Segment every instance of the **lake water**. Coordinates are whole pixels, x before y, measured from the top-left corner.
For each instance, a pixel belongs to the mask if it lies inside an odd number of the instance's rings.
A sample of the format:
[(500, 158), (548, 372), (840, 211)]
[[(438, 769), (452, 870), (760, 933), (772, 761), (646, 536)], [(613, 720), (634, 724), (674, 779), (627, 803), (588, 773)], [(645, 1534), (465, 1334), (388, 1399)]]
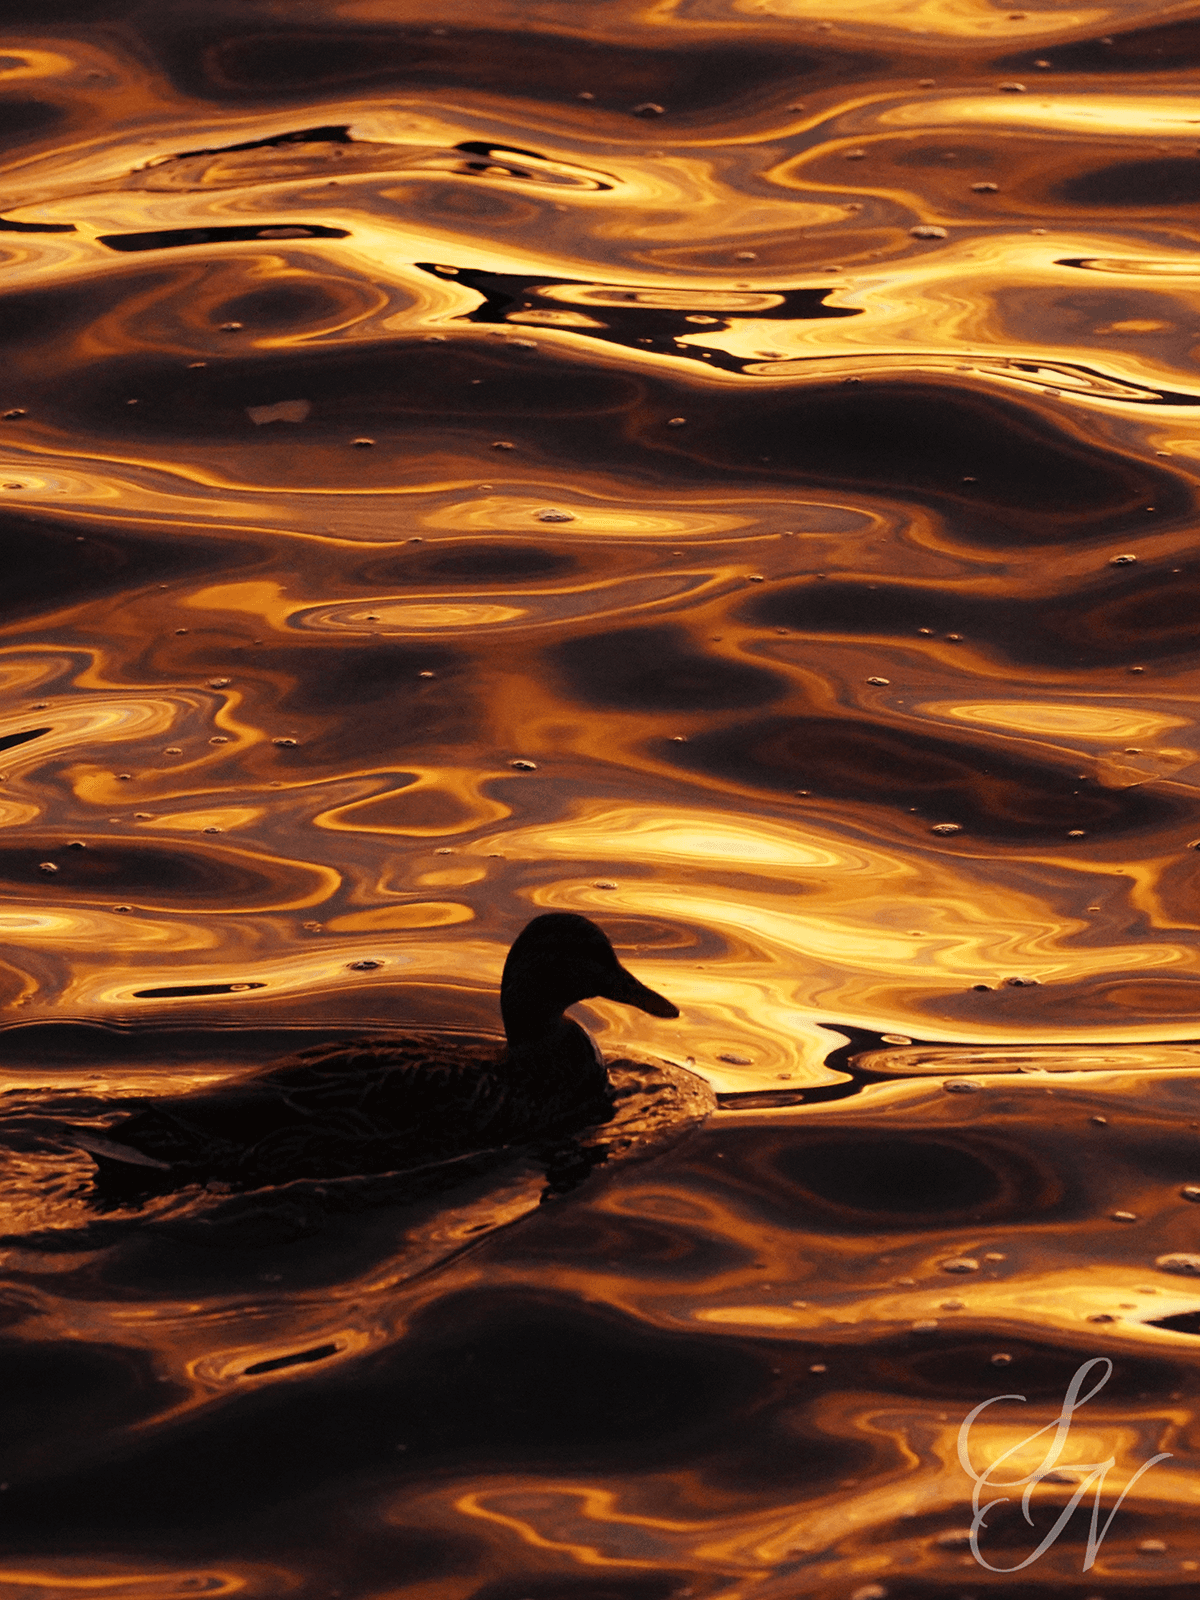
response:
[[(1198, 629), (1200, 6), (968, 0), (524, 0), (473, 6), (458, 0), (49, 0), (4, 8), (0, 61), (0, 1056), (0, 1541), (0, 1600), (139, 1600), (192, 1592), (272, 1600), (1042, 1600), (1194, 1596), (1200, 1583), (1200, 1041)], [(101, 1205), (67, 1124), (110, 1125), (121, 1099), (208, 1084), (313, 1042), (415, 1026), (496, 1033), (499, 972), (514, 933), (544, 910), (585, 913), (682, 1016), (660, 1020), (598, 1001), (580, 1010), (608, 1055), (688, 1069), (718, 1096), (542, 1205), (546, 1176), (528, 1152), (423, 1196), (364, 1179)]]

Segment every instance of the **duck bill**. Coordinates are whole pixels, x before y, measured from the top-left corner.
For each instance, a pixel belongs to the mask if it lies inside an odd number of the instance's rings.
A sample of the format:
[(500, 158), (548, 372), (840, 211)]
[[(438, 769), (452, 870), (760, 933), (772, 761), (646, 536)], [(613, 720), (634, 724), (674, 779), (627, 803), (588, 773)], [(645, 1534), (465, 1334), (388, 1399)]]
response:
[(654, 1016), (665, 1018), (679, 1017), (679, 1009), (668, 1000), (639, 981), (622, 967), (617, 972), (599, 992), (601, 996), (632, 1006)]

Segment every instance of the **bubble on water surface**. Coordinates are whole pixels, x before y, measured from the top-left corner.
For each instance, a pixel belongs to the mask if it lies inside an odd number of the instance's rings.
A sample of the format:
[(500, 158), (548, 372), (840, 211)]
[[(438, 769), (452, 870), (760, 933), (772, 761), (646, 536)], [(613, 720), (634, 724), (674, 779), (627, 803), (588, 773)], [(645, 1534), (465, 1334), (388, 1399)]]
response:
[(1200, 1277), (1200, 1255), (1182, 1252), (1164, 1254), (1156, 1258), (1154, 1264), (1159, 1270), (1178, 1275)]

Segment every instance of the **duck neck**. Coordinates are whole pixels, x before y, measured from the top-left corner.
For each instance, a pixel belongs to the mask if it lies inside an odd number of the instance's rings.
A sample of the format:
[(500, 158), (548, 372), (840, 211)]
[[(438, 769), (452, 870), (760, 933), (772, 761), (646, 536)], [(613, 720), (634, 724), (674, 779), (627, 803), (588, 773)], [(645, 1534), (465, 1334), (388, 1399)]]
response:
[(510, 1060), (530, 1060), (550, 1058), (560, 1065), (590, 1066), (603, 1063), (597, 1046), (584, 1028), (563, 1014), (562, 1007), (527, 994), (509, 992), (502, 995), (502, 1011)]

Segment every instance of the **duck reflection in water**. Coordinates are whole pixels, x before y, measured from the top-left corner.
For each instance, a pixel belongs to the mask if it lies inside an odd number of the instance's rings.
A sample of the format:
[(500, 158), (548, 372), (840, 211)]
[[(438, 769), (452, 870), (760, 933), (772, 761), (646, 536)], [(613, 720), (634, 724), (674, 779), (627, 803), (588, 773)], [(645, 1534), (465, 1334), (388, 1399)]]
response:
[(612, 1117), (615, 1099), (603, 1058), (586, 1029), (562, 1014), (572, 1004), (597, 996), (621, 1002), (658, 1017), (675, 1018), (679, 1010), (621, 966), (605, 933), (588, 919), (568, 912), (539, 915), (518, 935), (505, 961), (500, 998), (507, 1043), (498, 1053), (494, 1040), (434, 1033), (395, 1036), (315, 1047), (285, 1059), (260, 1073), (187, 1094), (155, 1099), (100, 1136), (78, 1129), (75, 1140), (94, 1157), (101, 1186), (160, 1190), (214, 1179), (245, 1189), (303, 1178), (328, 1178), (394, 1171), (515, 1144), (566, 1136)]

